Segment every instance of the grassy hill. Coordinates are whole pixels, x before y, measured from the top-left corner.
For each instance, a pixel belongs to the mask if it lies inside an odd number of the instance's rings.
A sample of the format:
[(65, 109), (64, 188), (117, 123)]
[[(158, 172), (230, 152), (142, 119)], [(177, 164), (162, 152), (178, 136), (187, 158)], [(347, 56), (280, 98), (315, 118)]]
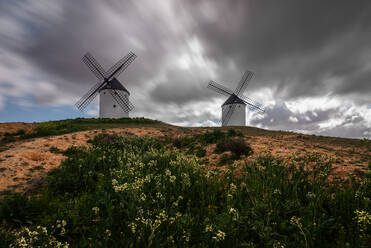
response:
[[(370, 212), (371, 186), (371, 148), (368, 140), (323, 137), (245, 127), (227, 128), (184, 128), (146, 119), (123, 119), (117, 120), (78, 119), (32, 124), (30, 128), (6, 128), (6, 132), (1, 133), (0, 172), (3, 178), (19, 170), (28, 172), (30, 176), (16, 179), (32, 182), (26, 188), (18, 187), (18, 194), (15, 187), (3, 191), (3, 196), (0, 202), (0, 247), (59, 247), (277, 247), (367, 247), (371, 242), (371, 217)], [(48, 167), (50, 157), (54, 160), (62, 161), (60, 165)], [(32, 152), (40, 156), (21, 157), (23, 153)]]

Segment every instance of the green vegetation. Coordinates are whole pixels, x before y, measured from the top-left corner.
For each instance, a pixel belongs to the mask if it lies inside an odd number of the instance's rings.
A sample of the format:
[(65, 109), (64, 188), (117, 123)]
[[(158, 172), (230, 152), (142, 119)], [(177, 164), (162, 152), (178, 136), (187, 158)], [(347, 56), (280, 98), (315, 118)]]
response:
[(249, 162), (236, 162), (225, 172), (207, 170), (194, 155), (188, 155), (189, 148), (203, 142), (217, 142), (225, 138), (226, 133), (208, 133), (189, 140), (173, 141), (178, 148), (171, 146), (168, 141), (151, 138), (121, 137), (114, 135), (98, 135), (92, 142), (92, 147), (72, 147), (62, 153), (69, 157), (59, 167), (48, 174), (44, 188), (30, 196), (22, 195), (9, 196), (0, 202), (0, 247), (38, 247), (56, 247), (69, 245), (73, 247), (366, 247), (371, 241), (371, 217), (370, 213), (371, 185), (371, 175), (366, 174), (346, 185), (328, 181), (332, 160), (312, 153), (302, 157), (295, 156), (285, 161), (267, 154), (262, 154), (256, 159)]
[(226, 151), (230, 151), (236, 158), (240, 158), (243, 155), (248, 156), (252, 154), (253, 152), (252, 148), (243, 139), (239, 138), (227, 138), (229, 139), (224, 139), (219, 141), (216, 145), (215, 152), (220, 153), (222, 153)]
[(6, 144), (12, 142), (19, 140), (49, 136), (54, 135), (58, 135), (80, 131), (95, 129), (110, 128), (137, 126), (156, 125), (165, 125), (161, 123), (161, 122), (149, 119), (143, 118), (132, 118), (110, 119), (106, 119), (98, 118), (100, 119), (90, 118), (78, 118), (74, 119), (69, 119), (65, 120), (44, 122), (38, 123), (35, 129), (31, 133), (26, 133), (25, 130), (21, 129), (14, 133), (5, 133), (0, 140), (0, 145)]
[(57, 153), (62, 153), (62, 151), (57, 147), (53, 146), (49, 148), (49, 151), (52, 153), (59, 154)]
[(57, 135), (74, 132), (92, 129), (97, 128), (109, 128), (125, 126), (153, 124), (158, 124), (161, 122), (143, 118), (132, 118), (110, 119), (92, 119), (78, 118), (76, 119), (71, 119), (58, 121), (54, 121), (39, 123), (36, 128), (34, 133), (31, 133), (29, 136), (33, 138), (36, 137), (48, 136), (53, 135)]
[(366, 138), (365, 137), (362, 141), (366, 147), (368, 151), (371, 151), (371, 140)]
[[(185, 136), (174, 139), (168, 138), (168, 143), (172, 143), (176, 147), (180, 149), (185, 149), (187, 154), (193, 154), (200, 158), (206, 156), (206, 151), (204, 147), (206, 145), (217, 143), (217, 147), (219, 143), (219, 149), (215, 150), (219, 153), (226, 151), (232, 151), (234, 157), (228, 160), (232, 161), (238, 159), (242, 155), (248, 155), (252, 154), (252, 150), (246, 142), (241, 138), (237, 139), (234, 137), (241, 137), (244, 135), (242, 133), (234, 130), (235, 129), (230, 129), (226, 132), (219, 130), (215, 129), (210, 132), (208, 130), (204, 133), (191, 136)], [(226, 144), (226, 146), (220, 145), (221, 144)]]
[(201, 134), (197, 134), (192, 136), (184, 136), (174, 139), (170, 139), (170, 143), (171, 141), (175, 147), (180, 148), (193, 148), (198, 145), (207, 145), (215, 143), (226, 140), (226, 139), (234, 137), (241, 137), (244, 135), (240, 132), (238, 132), (233, 129), (228, 129), (227, 133), (222, 131), (218, 129), (215, 129), (211, 131), (207, 131)]

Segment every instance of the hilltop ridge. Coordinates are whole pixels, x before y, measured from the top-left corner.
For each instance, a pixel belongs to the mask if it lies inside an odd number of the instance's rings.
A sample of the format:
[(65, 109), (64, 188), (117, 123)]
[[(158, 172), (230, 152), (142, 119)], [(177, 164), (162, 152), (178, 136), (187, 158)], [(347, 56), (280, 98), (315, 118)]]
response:
[[(256, 157), (262, 152), (281, 157), (300, 156), (310, 153), (316, 153), (333, 158), (333, 168), (332, 177), (346, 179), (349, 174), (361, 174), (368, 170), (371, 159), (371, 143), (367, 140), (363, 140), (309, 135), (280, 131), (274, 131), (251, 127), (180, 127), (171, 125), (158, 121), (143, 118), (123, 119), (79, 119), (74, 119), (36, 123), (0, 123), (0, 192), (16, 191), (20, 192), (26, 190), (41, 178), (45, 176), (48, 171), (59, 166), (60, 162), (66, 157), (56, 151), (63, 151), (72, 146), (85, 146), (97, 135), (101, 133), (114, 134), (125, 136), (135, 135), (140, 136), (167, 137), (177, 138), (182, 137), (191, 137), (215, 130), (226, 132), (231, 129), (241, 133), (243, 138), (252, 147), (254, 154), (250, 157)], [(215, 143), (204, 146), (204, 156), (200, 157), (211, 168), (221, 168), (222, 155), (214, 153)]]

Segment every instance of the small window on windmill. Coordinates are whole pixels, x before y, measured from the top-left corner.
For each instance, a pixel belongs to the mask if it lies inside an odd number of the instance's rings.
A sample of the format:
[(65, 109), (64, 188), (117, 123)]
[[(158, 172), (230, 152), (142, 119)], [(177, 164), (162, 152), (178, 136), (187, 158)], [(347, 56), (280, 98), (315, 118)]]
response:
[(113, 108), (116, 108), (116, 105), (113, 105)]
[(103, 92), (103, 94), (106, 94), (106, 92)]

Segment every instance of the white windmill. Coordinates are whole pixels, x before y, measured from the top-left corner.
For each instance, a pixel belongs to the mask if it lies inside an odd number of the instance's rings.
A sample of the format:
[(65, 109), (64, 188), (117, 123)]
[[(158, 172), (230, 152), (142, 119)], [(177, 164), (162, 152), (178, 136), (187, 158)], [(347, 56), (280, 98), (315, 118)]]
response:
[(210, 81), (207, 87), (219, 93), (229, 97), (222, 105), (222, 117), (221, 121), (223, 126), (246, 126), (246, 105), (249, 105), (249, 110), (256, 110), (260, 112), (260, 113), (264, 113), (264, 109), (261, 104), (254, 101), (243, 94), (243, 93), (247, 86), (253, 75), (253, 72), (247, 70), (244, 74), (235, 91), (234, 92), (227, 88), (213, 81)]
[(96, 96), (99, 92), (99, 118), (118, 118), (129, 117), (129, 112), (134, 108), (133, 104), (129, 100), (129, 92), (116, 78), (133, 62), (136, 57), (135, 53), (130, 52), (107, 71), (106, 72), (90, 53), (88, 53), (83, 57), (83, 61), (99, 80), (75, 105), (82, 112)]

